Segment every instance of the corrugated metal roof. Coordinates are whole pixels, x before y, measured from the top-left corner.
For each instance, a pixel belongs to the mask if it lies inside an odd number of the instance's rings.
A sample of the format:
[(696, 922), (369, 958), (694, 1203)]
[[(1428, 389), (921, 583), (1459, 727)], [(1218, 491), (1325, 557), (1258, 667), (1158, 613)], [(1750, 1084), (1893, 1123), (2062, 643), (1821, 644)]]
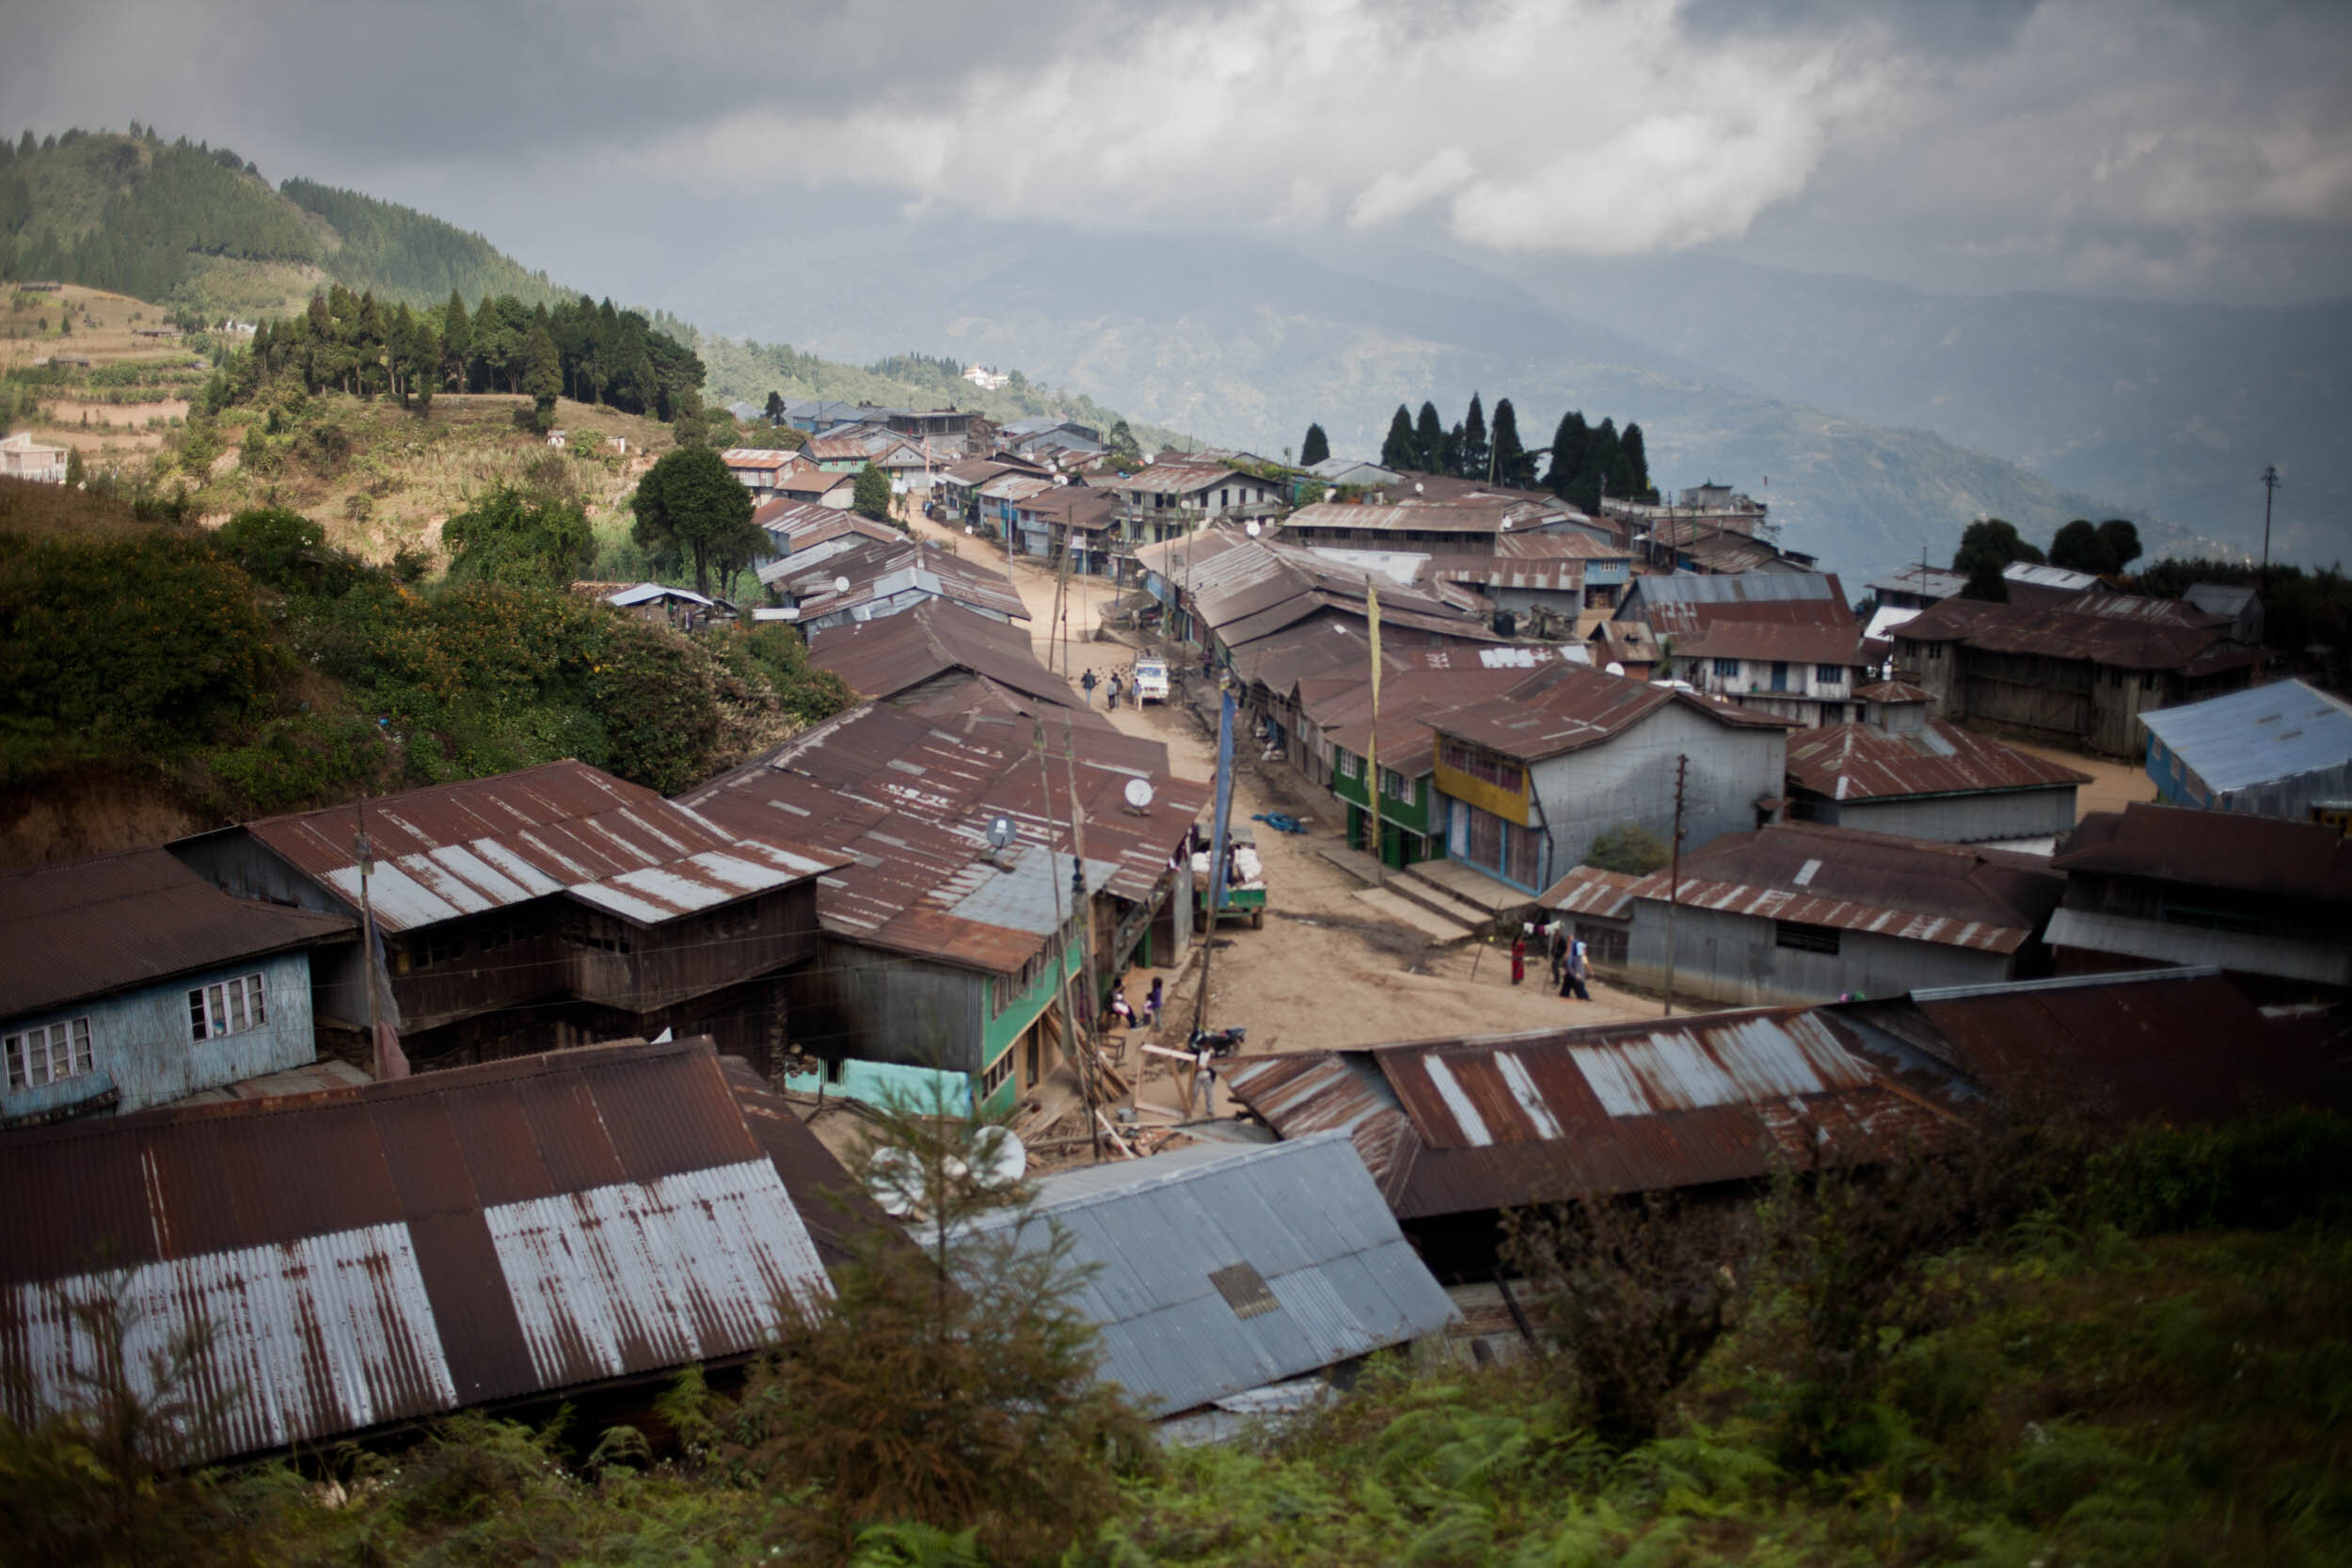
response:
[(787, 449), (727, 449), (721, 453), (723, 462), (730, 468), (758, 469), (763, 470), (783, 468), (800, 461), (797, 452)]
[(2171, 601), (2115, 594), (2096, 594), (2055, 605), (2005, 604), (1957, 598), (1943, 600), (1894, 630), (1898, 642), (1958, 641), (1984, 651), (2086, 660), (2124, 669), (2170, 669), (2218, 657), (2217, 669), (2233, 662), (2259, 663), (2261, 651), (2226, 646), (2229, 623)]
[(71, 1309), (104, 1287), (94, 1259), (125, 1279), (137, 1320), (130, 1364), (143, 1376), (145, 1349), (201, 1320), (217, 1335), (200, 1377), (228, 1397), (227, 1430), (206, 1458), (325, 1440), (393, 1421), (750, 1352), (768, 1340), (784, 1293), (808, 1298), (831, 1288), (791, 1196), (748, 1128), (707, 1042), (580, 1049), (315, 1095), (155, 1112), (14, 1134), (0, 1143), (0, 1183), (19, 1198), (0, 1213), (0, 1393), (19, 1420), (69, 1398), (92, 1352)]
[(1644, 879), (1640, 876), (1611, 871), (1590, 865), (1580, 865), (1571, 869), (1542, 895), (1539, 902), (1546, 908), (1567, 913), (1589, 913), (1610, 918), (1621, 917), (1629, 906), (1629, 892)]
[[(780, 836), (737, 837), (644, 788), (568, 759), (481, 780), (420, 788), (368, 802), (367, 821), (375, 861), (368, 890), (375, 919), (387, 931), (404, 931), (562, 893), (639, 926), (652, 926), (816, 876), (835, 863), (834, 857)], [(262, 819), (232, 831), (247, 833), (357, 911), (359, 875), (354, 849), (359, 809), (342, 806)]]
[(2352, 705), (2291, 678), (2179, 706), (2141, 714), (2141, 721), (2210, 792), (2221, 794), (2342, 767), (2352, 760)]
[(1844, 596), (1835, 575), (1819, 573), (1745, 573), (1741, 574), (1701, 574), (1643, 575), (1635, 583), (1653, 626), (1657, 625), (1657, 610), (1676, 605), (1782, 604), (1808, 601), (1828, 601), (1844, 606)]
[(1966, 583), (1964, 575), (1948, 569), (1927, 567), (1915, 563), (1873, 580), (1867, 586), (1874, 592), (1895, 592), (1938, 599), (1955, 596)]
[(1348, 1140), (1336, 1133), (1255, 1148), (1213, 1145), (1045, 1178), (1029, 1214), (993, 1215), (973, 1227), (975, 1235), (1010, 1235), (1030, 1250), (1050, 1247), (1057, 1229), (1071, 1240), (1073, 1264), (1096, 1269), (1077, 1295), (1077, 1306), (1100, 1332), (1104, 1379), (1120, 1384), (1154, 1415), (1169, 1415), (1440, 1331), (1455, 1317), (1450, 1299), (1405, 1238)]
[(1841, 1031), (1813, 1009), (1774, 1007), (1629, 1024), (1395, 1045), (1243, 1061), (1226, 1073), (1231, 1091), (1284, 1136), (1349, 1129), (1384, 1195), (1402, 1219), (1481, 1212), (1575, 1196), (1667, 1189), (1761, 1178), (1782, 1162), (1825, 1148), (1840, 1159), (1879, 1157), (1951, 1121), (1954, 1112), (1890, 1084), (1850, 1051)]
[[(1677, 901), (1687, 906), (1994, 952), (2013, 952), (2033, 936), (2061, 897), (2065, 879), (2028, 858), (1966, 846), (1925, 842), (1812, 824), (1782, 823), (1753, 832), (1723, 835), (1684, 857)], [(1661, 871), (1642, 879), (1626, 896), (1664, 902), (1669, 896), (1670, 875)]]
[(623, 608), (630, 608), (665, 599), (673, 599), (706, 607), (710, 606), (716, 601), (697, 593), (655, 582), (644, 582), (605, 595), (605, 602)]
[(2352, 987), (2352, 950), (2341, 932), (2318, 934), (2305, 939), (2280, 935), (2235, 932), (2087, 910), (2061, 908), (2052, 914), (2045, 938), (2052, 947), (2167, 965), (2216, 966), (2242, 974), (2268, 975), (2337, 987)]
[(887, 556), (845, 556), (829, 559), (814, 568), (821, 576), (831, 570), (834, 578), (848, 578), (848, 589), (809, 595), (798, 607), (804, 622), (910, 591), (951, 600), (1019, 620), (1030, 619), (1025, 602), (1004, 578), (973, 563), (924, 545), (913, 545)]
[(2337, 901), (2352, 900), (2352, 841), (2328, 825), (2133, 802), (2122, 813), (2094, 813), (2083, 818), (2054, 858), (2054, 865), (2070, 875), (2090, 872), (2236, 890), (2251, 893)]
[[(1041, 934), (1052, 931), (1055, 897), (1067, 898), (1072, 835), (1070, 793), (1057, 726), (1046, 724), (1049, 764), (1041, 779), (1032, 722), (976, 711), (942, 721), (868, 704), (827, 721), (683, 798), (697, 812), (744, 832), (787, 824), (806, 840), (835, 847), (850, 863), (818, 881), (818, 918), (828, 932), (875, 945), (1001, 973), (1019, 971), (1040, 949)], [(1087, 816), (1088, 887), (1138, 902), (1148, 900), (1168, 871), (1173, 849), (1206, 804), (1207, 786), (1172, 778), (1162, 743), (1098, 731), (1088, 732), (1075, 765), (1078, 797)], [(999, 815), (1011, 818), (1019, 836), (1010, 873), (986, 860), (985, 829)], [(1152, 784), (1153, 803), (1140, 814), (1126, 805), (1122, 792), (1137, 777)]]
[(2102, 581), (2097, 576), (2042, 563), (2015, 561), (2004, 566), (2003, 576), (2008, 581), (2073, 594), (2085, 593), (2100, 586)]
[(155, 847), (0, 872), (0, 1019), (164, 981), (168, 977), (296, 947), (349, 938), (354, 928), (349, 918), (230, 896), (185, 867), (167, 851)]
[[(1892, 733), (1874, 724), (1850, 723), (1802, 731), (1788, 737), (1787, 770), (1793, 784), (1840, 801), (2085, 785), (2091, 776), (2036, 754), (2006, 746), (1945, 721), (1932, 720), (1917, 733)], [(1868, 702), (1924, 700), (1888, 693), (1916, 689), (1883, 686), (1864, 689), (1855, 695)]]
[(972, 672), (1057, 707), (1080, 705), (1066, 678), (1050, 672), (1037, 657), (1027, 633), (1009, 623), (973, 612), (949, 600), (932, 600), (897, 616), (822, 628), (809, 638), (810, 661), (841, 676), (859, 697), (885, 701), (956, 670)]
[(1888, 1039), (1929, 1052), (2002, 1097), (2029, 1105), (2067, 1102), (2103, 1116), (2204, 1122), (2225, 1121), (2255, 1104), (2342, 1103), (2344, 1089), (2340, 1069), (2304, 1033), (2274, 1022), (2216, 969), (2147, 971), (1915, 991), (1905, 998), (1836, 1005), (1822, 1009), (1856, 1031), (1856, 1050), (1893, 1070), (1900, 1067), (1885, 1048)]
[(1432, 727), (1520, 760), (1537, 761), (1607, 741), (1669, 704), (1680, 703), (1724, 723), (1736, 726), (1789, 728), (1792, 721), (1630, 677), (1611, 675), (1585, 666), (1563, 662), (1543, 671), (1505, 697), (1452, 708), (1427, 716)]

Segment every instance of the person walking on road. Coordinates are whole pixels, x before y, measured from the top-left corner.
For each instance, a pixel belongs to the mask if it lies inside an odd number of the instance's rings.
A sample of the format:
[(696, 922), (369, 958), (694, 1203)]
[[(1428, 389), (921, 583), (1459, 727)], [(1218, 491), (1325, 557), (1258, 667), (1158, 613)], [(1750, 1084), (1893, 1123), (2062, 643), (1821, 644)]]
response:
[(1589, 973), (1589, 957), (1586, 943), (1580, 938), (1574, 940), (1569, 947), (1565, 963), (1565, 977), (1559, 993), (1565, 999), (1592, 1000), (1586, 983)]
[(1203, 1117), (1215, 1116), (1214, 1094), (1216, 1079), (1213, 1051), (1204, 1043), (1196, 1050), (1192, 1097), (1187, 1101), (1188, 1109), (1192, 1099), (1197, 1099)]
[(1147, 1029), (1157, 1029), (1164, 1002), (1164, 983), (1162, 978), (1154, 976), (1144, 1004), (1144, 1020)]
[(1561, 985), (1567, 951), (1567, 939), (1565, 922), (1556, 918), (1547, 927), (1547, 945), (1549, 979), (1555, 990)]
[(1115, 710), (1118, 705), (1121, 689), (1121, 682), (1119, 674), (1115, 670), (1109, 676), (1107, 684), (1107, 708)]
[(1090, 706), (1092, 694), (1099, 681), (1094, 671), (1089, 667), (1083, 674), (1079, 683), (1081, 687), (1086, 705)]
[(1516, 987), (1523, 982), (1525, 973), (1526, 944), (1524, 933), (1515, 936), (1510, 949), (1511, 964), (1511, 983)]

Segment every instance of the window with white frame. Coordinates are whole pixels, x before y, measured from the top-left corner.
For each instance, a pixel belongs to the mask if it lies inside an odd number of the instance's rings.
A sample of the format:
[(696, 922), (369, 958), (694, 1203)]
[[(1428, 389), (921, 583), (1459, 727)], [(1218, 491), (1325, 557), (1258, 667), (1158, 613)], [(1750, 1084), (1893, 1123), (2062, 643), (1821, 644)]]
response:
[(1713, 673), (1718, 678), (1736, 679), (1740, 673), (1740, 660), (1737, 658), (1715, 657), (1712, 662)]
[(266, 1022), (263, 975), (255, 974), (187, 991), (193, 1040), (201, 1041), (261, 1027)]
[(1407, 803), (1413, 800), (1413, 790), (1409, 782), (1397, 771), (1384, 768), (1380, 771), (1381, 793), (1388, 798)]
[(63, 1079), (87, 1074), (93, 1068), (89, 1017), (84, 1016), (5, 1037), (5, 1048), (8, 1087), (14, 1091), (40, 1086)]

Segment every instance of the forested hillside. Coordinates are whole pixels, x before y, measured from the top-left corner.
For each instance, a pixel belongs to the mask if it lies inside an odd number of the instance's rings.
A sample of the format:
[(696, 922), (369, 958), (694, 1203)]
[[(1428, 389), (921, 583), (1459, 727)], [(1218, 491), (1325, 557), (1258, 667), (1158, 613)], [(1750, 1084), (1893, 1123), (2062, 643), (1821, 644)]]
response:
[(561, 461), (488, 489), (449, 527), (473, 548), (443, 580), (426, 581), (414, 556), (375, 566), (329, 545), (321, 526), (287, 509), (252, 508), (208, 532), (180, 504), (0, 480), (0, 863), (122, 847), (87, 817), (88, 800), (140, 796), (182, 832), (418, 784), (478, 777), (571, 756), (663, 792), (675, 792), (848, 705), (847, 689), (807, 664), (799, 634), (788, 627), (716, 626), (688, 637), (567, 591), (596, 546), (580, 497)]
[(295, 177), (275, 191), (255, 166), (230, 150), (183, 139), (169, 142), (135, 122), (130, 135), (72, 130), (36, 142), (28, 131), (16, 144), (0, 143), (0, 277), (77, 282), (161, 303), (231, 310), (251, 309), (259, 266), (278, 295), (293, 308), (323, 278), (413, 306), (438, 302), (455, 289), (470, 298), (509, 294), (530, 305), (556, 304), (566, 292), (499, 252), (486, 239), (410, 209)]

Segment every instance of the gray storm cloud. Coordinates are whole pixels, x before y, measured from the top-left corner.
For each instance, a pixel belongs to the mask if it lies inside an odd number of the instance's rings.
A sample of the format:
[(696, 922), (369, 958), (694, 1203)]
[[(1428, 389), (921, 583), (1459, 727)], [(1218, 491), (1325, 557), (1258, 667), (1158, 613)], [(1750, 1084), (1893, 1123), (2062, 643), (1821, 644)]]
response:
[(1957, 286), (2034, 286), (2183, 295), (2340, 293), (2352, 247), (2352, 8), (2339, 5), (2201, 5), (2012, 0), (1896, 7), (1850, 0), (1486, 0), (1446, 7), (1379, 0), (1236, 0), (1200, 7), (1051, 0), (1012, 9), (908, 1), (766, 9), (694, 0), (651, 11), (576, 0), (370, 7), (95, 0), (27, 15), (0, 60), (0, 103), (38, 129), (143, 121), (236, 146), (276, 176), (298, 172), (419, 201), (525, 247), (544, 210), (851, 189), (1004, 219), (1183, 230), (1351, 234), (1443, 241), (1471, 251), (1629, 256), (1698, 246)]

